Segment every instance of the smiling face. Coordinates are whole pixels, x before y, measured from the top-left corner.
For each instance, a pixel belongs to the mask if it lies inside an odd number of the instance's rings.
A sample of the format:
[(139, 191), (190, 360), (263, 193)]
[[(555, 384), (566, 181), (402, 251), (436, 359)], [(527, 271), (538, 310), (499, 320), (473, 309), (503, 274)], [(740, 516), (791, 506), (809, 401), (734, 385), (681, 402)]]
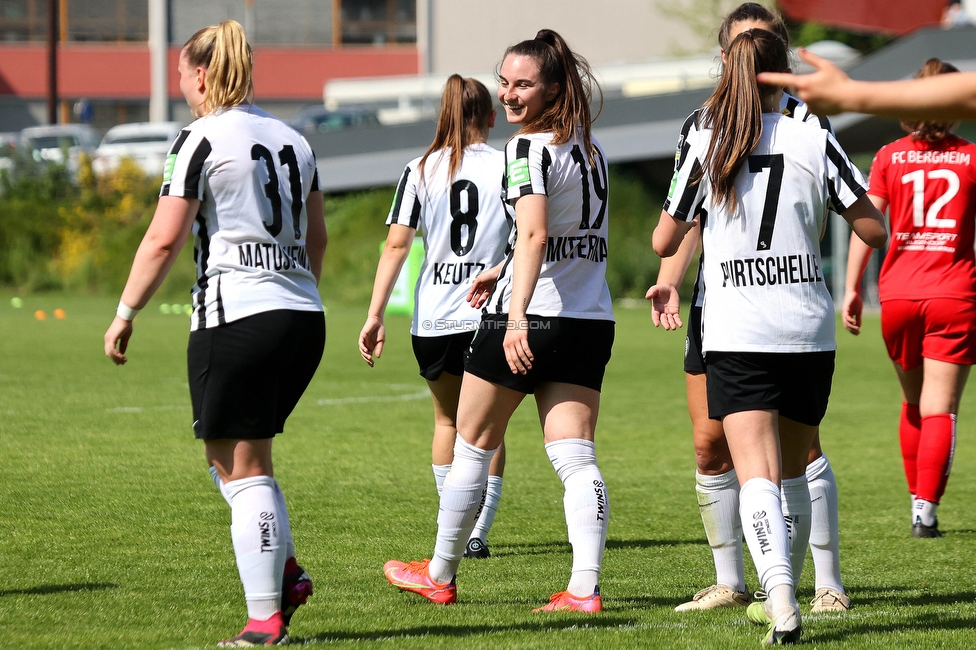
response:
[(545, 85), (541, 77), (539, 64), (533, 57), (510, 54), (504, 59), (499, 76), (498, 97), (505, 109), (507, 119), (510, 123), (525, 126), (540, 116), (559, 92), (559, 84)]

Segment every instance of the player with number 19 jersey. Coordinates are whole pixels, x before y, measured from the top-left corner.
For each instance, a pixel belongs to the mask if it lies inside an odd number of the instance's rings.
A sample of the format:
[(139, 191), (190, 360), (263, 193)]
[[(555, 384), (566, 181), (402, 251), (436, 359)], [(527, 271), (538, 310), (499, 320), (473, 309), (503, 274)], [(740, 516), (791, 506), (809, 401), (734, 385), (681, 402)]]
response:
[[(819, 245), (828, 209), (844, 213), (866, 190), (862, 176), (827, 130), (814, 128), (778, 113), (763, 113), (762, 139), (741, 169), (735, 182), (738, 206), (733, 213), (713, 201), (707, 177), (701, 177), (712, 129), (703, 128), (687, 153), (692, 159), (675, 173), (664, 210), (676, 218), (688, 221), (702, 213), (704, 264), (703, 351), (792, 353), (836, 350), (833, 304), (825, 283)], [(712, 315), (735, 314), (732, 319)]]
[[(553, 133), (518, 134), (506, 146), (506, 172), (503, 188), (504, 199), (513, 204), (521, 195), (540, 194), (548, 197), (548, 240), (539, 278), (526, 313), (541, 316), (613, 321), (612, 303), (606, 280), (608, 245), (608, 182), (606, 158), (598, 143), (593, 139), (593, 162), (584, 151), (582, 139), (575, 137), (563, 144), (552, 144)], [(499, 276), (494, 294), (485, 307), (489, 313), (508, 313), (512, 291), (511, 254)]]
[(976, 211), (976, 144), (949, 133), (945, 138), (935, 143), (906, 136), (880, 149), (872, 163), (868, 193), (888, 201), (891, 226), (890, 246), (883, 263), (879, 280), (880, 300), (945, 298), (976, 299), (976, 256), (974, 252), (974, 215)]
[(410, 334), (421, 337), (443, 336), (477, 329), (481, 313), (466, 302), (467, 293), (478, 274), (494, 266), (503, 259), (512, 226), (499, 195), (504, 166), (503, 153), (486, 144), (474, 143), (465, 148), (461, 163), (453, 182), (448, 178), (451, 147), (432, 152), (425, 163), (424, 178), (420, 180), (420, 156), (409, 163), (402, 174), (386, 225), (396, 224), (422, 231), (426, 253), (415, 291), (415, 306)]
[(200, 211), (193, 224), (197, 281), (192, 290), (191, 332), (217, 326), (270, 310), (324, 311), (304, 246), (307, 218), (305, 203), (309, 192), (319, 190), (314, 156), (306, 140), (292, 128), (254, 105), (243, 104), (203, 116), (182, 130), (167, 156), (160, 195), (201, 200)]

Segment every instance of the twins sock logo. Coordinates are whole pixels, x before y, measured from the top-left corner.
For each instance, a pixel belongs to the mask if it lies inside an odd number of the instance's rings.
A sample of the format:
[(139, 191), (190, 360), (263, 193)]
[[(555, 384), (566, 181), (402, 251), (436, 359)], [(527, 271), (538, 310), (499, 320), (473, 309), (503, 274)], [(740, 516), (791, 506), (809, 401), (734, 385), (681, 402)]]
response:
[(261, 512), (259, 515), (260, 520), (258, 524), (260, 532), (260, 553), (274, 552), (271, 544), (272, 536), (277, 537), (275, 517), (274, 512)]
[(763, 510), (753, 513), (753, 519), (754, 520), (753, 527), (757, 536), (758, 545), (762, 555), (764, 555), (771, 551), (771, 546), (769, 541), (770, 531), (770, 527), (766, 512)]
[(597, 500), (597, 521), (604, 521), (606, 517), (607, 505), (607, 499), (605, 485), (602, 481), (593, 480), (593, 484)]

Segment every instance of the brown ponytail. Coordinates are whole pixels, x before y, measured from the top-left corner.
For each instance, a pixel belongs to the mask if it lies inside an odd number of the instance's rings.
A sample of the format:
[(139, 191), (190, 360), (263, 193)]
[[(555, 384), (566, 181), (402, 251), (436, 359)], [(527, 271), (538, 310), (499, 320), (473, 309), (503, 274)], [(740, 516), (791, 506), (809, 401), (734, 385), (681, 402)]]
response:
[(787, 45), (779, 36), (762, 29), (749, 29), (735, 38), (726, 52), (726, 68), (713, 94), (704, 105), (705, 124), (712, 132), (704, 163), (704, 172), (708, 177), (713, 189), (716, 202), (732, 211), (736, 202), (735, 179), (743, 163), (759, 143), (762, 135), (762, 96), (775, 92), (777, 88), (759, 85), (755, 80), (758, 72), (785, 72), (789, 67)]
[(492, 101), (490, 93), (482, 83), (472, 78), (463, 78), (457, 74), (453, 74), (447, 80), (441, 102), (441, 108), (434, 140), (421, 159), (419, 164), (421, 184), (424, 177), (424, 168), (427, 158), (434, 152), (450, 147), (449, 170), (449, 183), (452, 183), (460, 166), (465, 148), (473, 142), (479, 134), (487, 134), (489, 121), (492, 110)]
[(218, 109), (230, 108), (245, 102), (253, 92), (252, 67), (252, 50), (246, 40), (243, 28), (236, 21), (228, 20), (217, 25), (203, 28), (196, 32), (183, 46), (188, 62), (192, 65), (207, 69), (206, 88), (204, 98), (204, 112), (210, 113)]
[[(539, 31), (534, 39), (523, 41), (507, 48), (502, 61), (510, 55), (531, 57), (538, 63), (543, 84), (547, 87), (559, 83), (559, 93), (539, 116), (533, 122), (522, 127), (519, 133), (544, 132), (553, 132), (553, 144), (567, 143), (580, 128), (585, 147), (592, 163), (594, 152), (591, 133), (591, 125), (602, 109), (603, 93), (593, 74), (588, 62), (581, 56), (573, 52), (563, 38), (555, 31), (544, 29)], [(600, 106), (596, 116), (591, 116), (591, 105), (594, 88), (600, 96)]]
[[(923, 139), (932, 144), (937, 143), (944, 139), (952, 132), (954, 123), (927, 122), (919, 121), (914, 122), (902, 121), (901, 126), (906, 132), (910, 133), (913, 140), (917, 141)], [(959, 72), (958, 68), (937, 58), (929, 58), (915, 76), (915, 78), (920, 78)]]

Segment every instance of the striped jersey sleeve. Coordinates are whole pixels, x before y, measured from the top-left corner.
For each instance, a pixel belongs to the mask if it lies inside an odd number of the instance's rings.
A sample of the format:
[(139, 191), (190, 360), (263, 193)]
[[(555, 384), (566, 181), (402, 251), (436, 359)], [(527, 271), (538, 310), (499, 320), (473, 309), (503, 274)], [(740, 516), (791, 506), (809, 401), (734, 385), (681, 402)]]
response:
[(191, 199), (203, 200), (205, 184), (204, 180), (205, 164), (212, 151), (212, 146), (208, 139), (202, 135), (202, 130), (183, 129), (171, 148), (164, 165), (163, 183), (160, 192), (160, 196), (172, 196)]
[(675, 159), (675, 170), (678, 170), (687, 155), (700, 127), (700, 118), (702, 109), (698, 109), (687, 117), (681, 128), (676, 146)]
[(702, 165), (698, 157), (698, 152), (685, 151), (680, 160), (672, 178), (667, 199), (665, 201), (663, 209), (675, 218), (684, 221), (691, 221), (697, 214), (705, 198), (706, 186)]
[(837, 142), (833, 135), (826, 133), (825, 152), (826, 159), (825, 166), (830, 207), (838, 213), (842, 213), (852, 206), (856, 200), (867, 192), (864, 179), (860, 172)]
[(419, 175), (418, 166), (419, 158), (407, 164), (397, 186), (392, 206), (386, 221), (387, 226), (395, 224), (417, 229), (421, 218), (421, 203), (419, 199), (417, 188)]
[(548, 181), (549, 171), (552, 164), (552, 155), (544, 142), (537, 138), (515, 137), (505, 146), (505, 162), (506, 176), (505, 181), (506, 193), (503, 198), (510, 203), (522, 196), (533, 194), (549, 195)]

